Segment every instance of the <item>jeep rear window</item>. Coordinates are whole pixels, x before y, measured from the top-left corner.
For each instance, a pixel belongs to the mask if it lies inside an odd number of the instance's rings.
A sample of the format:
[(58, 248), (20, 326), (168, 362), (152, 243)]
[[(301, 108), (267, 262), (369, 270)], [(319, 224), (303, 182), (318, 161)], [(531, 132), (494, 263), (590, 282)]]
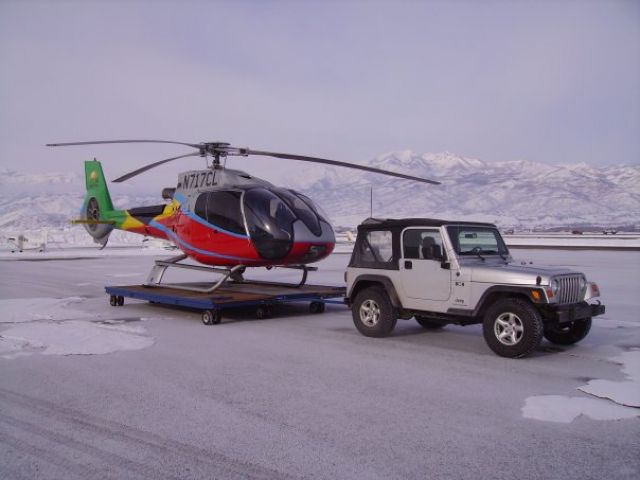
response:
[(476, 255), (477, 253), (489, 255), (494, 254), (499, 254), (504, 255), (508, 254), (508, 250), (498, 231), (492, 228), (469, 226), (470, 227), (460, 226), (448, 226), (447, 230), (452, 243), (455, 250), (458, 255)]
[(392, 237), (391, 231), (369, 231), (361, 245), (361, 260), (365, 262), (385, 263), (389, 263), (393, 260)]

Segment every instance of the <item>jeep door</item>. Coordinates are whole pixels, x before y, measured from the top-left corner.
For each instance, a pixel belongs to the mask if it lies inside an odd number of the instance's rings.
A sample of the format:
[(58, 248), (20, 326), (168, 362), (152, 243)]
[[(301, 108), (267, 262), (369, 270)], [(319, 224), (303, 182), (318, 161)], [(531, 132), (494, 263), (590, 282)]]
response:
[(437, 301), (447, 301), (451, 294), (451, 270), (442, 268), (442, 262), (444, 258), (444, 248), (441, 234), (438, 229), (408, 228), (402, 232), (402, 257), (400, 261), (400, 269), (403, 289), (405, 296), (411, 299)]

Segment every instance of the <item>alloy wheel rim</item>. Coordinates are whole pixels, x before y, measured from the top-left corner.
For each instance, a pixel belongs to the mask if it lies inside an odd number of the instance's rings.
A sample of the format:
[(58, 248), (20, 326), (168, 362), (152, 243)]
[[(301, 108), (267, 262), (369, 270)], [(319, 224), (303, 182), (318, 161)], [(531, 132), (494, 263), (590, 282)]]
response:
[(363, 302), (360, 307), (359, 312), (362, 323), (368, 327), (373, 327), (378, 324), (380, 317), (380, 308), (378, 304), (373, 300), (368, 299)]
[(505, 312), (497, 317), (494, 323), (494, 333), (499, 342), (507, 346), (513, 346), (519, 343), (522, 339), (524, 332), (524, 326), (522, 320), (515, 314), (511, 312)]

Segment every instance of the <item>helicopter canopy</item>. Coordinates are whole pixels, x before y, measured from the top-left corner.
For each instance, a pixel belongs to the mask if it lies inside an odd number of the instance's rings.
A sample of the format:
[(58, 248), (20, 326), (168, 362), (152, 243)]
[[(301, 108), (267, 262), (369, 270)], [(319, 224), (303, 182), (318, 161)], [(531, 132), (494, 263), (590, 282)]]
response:
[(294, 237), (294, 223), (299, 219), (314, 237), (320, 237), (322, 233), (321, 223), (324, 219), (310, 199), (294, 191), (281, 188), (267, 188), (260, 187), (244, 190), (227, 190), (204, 192), (196, 199), (195, 213), (218, 229), (237, 235), (248, 236), (263, 259), (273, 260), (285, 257), (293, 247)]

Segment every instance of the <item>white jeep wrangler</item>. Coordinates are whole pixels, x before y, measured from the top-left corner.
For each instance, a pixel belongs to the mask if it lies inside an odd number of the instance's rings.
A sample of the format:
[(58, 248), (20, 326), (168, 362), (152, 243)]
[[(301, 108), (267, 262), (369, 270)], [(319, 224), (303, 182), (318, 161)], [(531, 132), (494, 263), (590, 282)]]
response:
[(588, 303), (600, 294), (596, 283), (587, 282), (584, 274), (566, 269), (541, 267), (514, 263), (496, 226), (488, 223), (462, 222), (415, 218), (411, 219), (368, 219), (358, 227), (358, 235), (346, 274), (347, 289), (346, 302), (351, 309), (356, 328), (365, 336), (382, 337), (391, 334), (398, 318), (409, 319), (413, 317), (425, 329), (438, 329), (449, 323), (464, 325), (482, 323), (485, 341), (496, 354), (506, 357), (524, 357), (538, 347), (543, 336), (552, 343), (567, 345), (580, 341), (589, 333), (592, 317), (604, 313), (605, 307), (599, 301)]

